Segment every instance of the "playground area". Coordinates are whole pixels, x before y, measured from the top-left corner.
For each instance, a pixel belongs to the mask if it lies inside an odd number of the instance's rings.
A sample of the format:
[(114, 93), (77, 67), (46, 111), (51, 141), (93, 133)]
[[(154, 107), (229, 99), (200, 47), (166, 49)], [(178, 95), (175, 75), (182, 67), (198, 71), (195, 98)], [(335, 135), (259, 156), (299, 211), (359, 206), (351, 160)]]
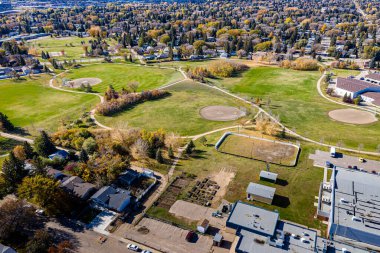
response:
[(334, 110), (329, 112), (328, 114), (330, 118), (336, 121), (342, 122), (345, 123), (361, 125), (370, 124), (375, 122), (378, 121), (378, 120), (375, 115), (369, 112), (360, 110), (352, 109), (340, 109), (338, 110)]
[(228, 106), (208, 106), (201, 109), (200, 110), (200, 115), (205, 119), (213, 121), (233, 121), (245, 116), (246, 112), (236, 107)]
[(294, 144), (272, 140), (251, 136), (239, 134), (231, 133), (225, 133), (216, 145), (216, 149), (220, 152), (246, 158), (253, 159), (270, 163), (282, 165), (287, 166), (295, 166), (297, 162), (298, 155), (300, 148)]

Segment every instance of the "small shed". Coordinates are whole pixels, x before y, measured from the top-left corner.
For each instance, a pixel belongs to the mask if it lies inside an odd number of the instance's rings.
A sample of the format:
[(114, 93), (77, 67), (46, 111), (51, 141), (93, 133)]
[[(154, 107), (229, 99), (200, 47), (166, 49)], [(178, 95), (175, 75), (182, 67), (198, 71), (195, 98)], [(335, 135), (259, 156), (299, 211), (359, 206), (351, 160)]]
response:
[(220, 233), (216, 233), (213, 239), (213, 246), (216, 246), (220, 247), (222, 245), (223, 237)]
[(276, 189), (272, 187), (270, 187), (263, 185), (250, 182), (248, 186), (246, 191), (247, 193), (247, 199), (250, 200), (254, 200), (265, 203), (269, 204), (273, 204), (272, 203), (275, 193)]
[(209, 227), (209, 220), (205, 219), (202, 222), (198, 223), (197, 227), (197, 231), (203, 234), (207, 233), (206, 232)]
[(276, 182), (278, 175), (278, 174), (267, 171), (261, 171), (260, 174), (260, 180), (268, 181), (271, 182), (276, 183)]

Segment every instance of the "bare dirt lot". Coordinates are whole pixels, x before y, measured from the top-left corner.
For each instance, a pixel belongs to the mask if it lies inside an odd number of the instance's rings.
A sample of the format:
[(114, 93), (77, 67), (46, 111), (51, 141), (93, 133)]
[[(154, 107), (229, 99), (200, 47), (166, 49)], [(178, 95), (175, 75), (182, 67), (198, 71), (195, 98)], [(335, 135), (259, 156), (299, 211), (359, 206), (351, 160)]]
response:
[(79, 88), (82, 84), (87, 85), (93, 86), (98, 84), (102, 82), (102, 80), (98, 78), (80, 78), (68, 82), (68, 85), (73, 88)]
[(128, 239), (147, 245), (152, 248), (156, 249), (163, 252), (178, 253), (188, 253), (192, 252), (203, 253), (208, 253), (212, 245), (212, 237), (199, 235), (195, 242), (187, 242), (185, 238), (188, 232), (188, 231), (172, 225), (159, 221), (147, 218), (141, 220), (138, 226), (128, 229), (123, 236)]
[(215, 121), (231, 121), (236, 120), (246, 115), (246, 113), (238, 108), (229, 106), (208, 106), (201, 109), (200, 110), (200, 115), (205, 119)]
[(216, 211), (215, 209), (188, 202), (181, 200), (177, 200), (172, 206), (169, 211), (172, 214), (177, 217), (182, 218), (183, 218), (192, 222), (195, 221), (197, 222), (207, 218), (210, 222), (210, 225), (214, 227), (219, 229), (223, 229), (225, 227), (226, 219), (227, 221), (227, 216), (226, 216), (222, 218), (212, 217), (212, 213)]
[(215, 204), (219, 204), (219, 203), (225, 195), (229, 184), (235, 176), (235, 172), (231, 169), (227, 168), (222, 168), (218, 173), (214, 173), (210, 175), (210, 179), (214, 181), (218, 184), (220, 188), (217, 192), (213, 200), (213, 207)]
[(268, 140), (251, 136), (232, 134), (225, 137), (218, 149), (221, 152), (234, 155), (263, 161), (286, 166), (293, 166), (296, 164), (299, 150), (299, 148), (294, 145), (289, 144), (272, 140)]
[(376, 122), (378, 120), (374, 114), (365, 111), (353, 109), (341, 109), (339, 110), (334, 110), (329, 112), (328, 114), (331, 119), (345, 123), (362, 125), (360, 124), (368, 124)]

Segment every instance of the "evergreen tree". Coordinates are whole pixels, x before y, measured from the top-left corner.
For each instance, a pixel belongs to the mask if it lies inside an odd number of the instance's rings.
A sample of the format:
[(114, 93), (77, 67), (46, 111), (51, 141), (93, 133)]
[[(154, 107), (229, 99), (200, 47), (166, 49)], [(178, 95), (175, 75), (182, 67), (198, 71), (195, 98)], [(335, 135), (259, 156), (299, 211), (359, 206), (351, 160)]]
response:
[(15, 127), (14, 126), (9, 120), (7, 116), (4, 114), (0, 112), (0, 131), (10, 131), (14, 130)]
[(29, 143), (25, 141), (23, 144), (24, 151), (26, 156), (26, 159), (32, 159), (35, 155), (35, 153), (33, 149)]
[(2, 167), (3, 179), (4, 177), (5, 184), (8, 192), (12, 192), (14, 191), (17, 184), (21, 182), (22, 178), (26, 175), (24, 168), (24, 162), (23, 162), (16, 158), (16, 157), (13, 152), (10, 152), (8, 157), (4, 160)]
[(156, 154), (156, 158), (157, 162), (161, 163), (165, 162), (164, 161), (160, 147), (158, 150), (157, 148)]
[(168, 151), (168, 155), (171, 159), (172, 158), (174, 157), (174, 153), (172, 147), (173, 146), (169, 146)]
[(35, 139), (34, 144), (35, 149), (38, 154), (44, 157), (48, 157), (48, 156), (56, 151), (56, 148), (52, 141), (48, 135), (45, 131), (41, 131), (40, 136), (39, 136)]
[(89, 159), (89, 157), (85, 149), (82, 148), (80, 154), (79, 158), (81, 162), (82, 161), (83, 163), (87, 163)]
[(190, 155), (191, 153), (192, 155), (193, 150), (195, 147), (195, 146), (192, 140), (191, 140), (187, 146), (185, 150), (186, 154)]

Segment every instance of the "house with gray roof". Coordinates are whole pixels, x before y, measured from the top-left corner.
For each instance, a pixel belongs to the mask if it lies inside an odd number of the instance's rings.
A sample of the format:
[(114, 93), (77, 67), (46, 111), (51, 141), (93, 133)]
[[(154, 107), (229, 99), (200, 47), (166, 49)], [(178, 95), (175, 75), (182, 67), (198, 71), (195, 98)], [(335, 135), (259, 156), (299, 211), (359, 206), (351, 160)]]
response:
[(62, 182), (61, 187), (68, 192), (76, 197), (77, 197), (83, 200), (87, 200), (91, 195), (93, 193), (97, 190), (94, 184), (88, 183), (84, 181), (80, 178), (76, 176), (72, 176)]
[(247, 200), (254, 200), (265, 203), (269, 204), (273, 204), (272, 203), (275, 193), (276, 189), (272, 187), (270, 187), (263, 185), (250, 182), (248, 186), (246, 191), (247, 193)]
[(95, 205), (120, 212), (124, 211), (126, 207), (130, 204), (131, 200), (131, 196), (129, 191), (123, 190), (119, 188), (115, 188), (111, 186), (104, 186), (94, 194), (91, 198), (91, 199)]

